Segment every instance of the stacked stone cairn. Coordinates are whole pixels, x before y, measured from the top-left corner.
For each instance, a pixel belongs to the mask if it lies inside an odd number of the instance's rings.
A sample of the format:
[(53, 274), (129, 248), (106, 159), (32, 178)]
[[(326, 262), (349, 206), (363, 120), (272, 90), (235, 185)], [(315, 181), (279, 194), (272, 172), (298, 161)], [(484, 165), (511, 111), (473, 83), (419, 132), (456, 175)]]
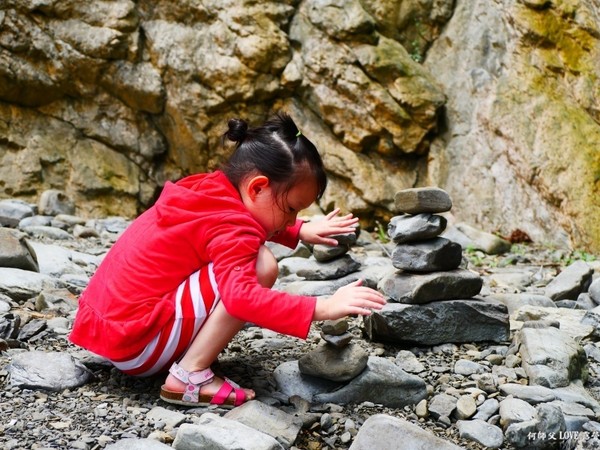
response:
[[(345, 382), (354, 378), (363, 371), (367, 365), (368, 353), (359, 346), (351, 343), (353, 335), (348, 331), (348, 322), (344, 319), (324, 321), (321, 328), (321, 337), (323, 341), (316, 349), (306, 355), (298, 361), (299, 369), (302, 374), (317, 377), (336, 382)], [(312, 247), (312, 254), (318, 263), (323, 263), (330, 267), (332, 262), (336, 261), (343, 266), (349, 267), (354, 271), (360, 265), (347, 254), (352, 245), (356, 243), (359, 232), (358, 226), (355, 233), (340, 234), (333, 236), (338, 242), (338, 246), (316, 245)]]
[(367, 367), (368, 353), (360, 346), (351, 342), (353, 336), (348, 330), (348, 322), (344, 319), (324, 321), (321, 330), (321, 337), (324, 341), (317, 348), (300, 358), (298, 362), (300, 372), (303, 374), (337, 382), (345, 382), (351, 380), (360, 374)]
[(478, 342), (484, 341), (503, 342), (509, 338), (509, 322), (507, 308), (499, 302), (475, 297), (479, 294), (483, 285), (483, 279), (478, 273), (462, 268), (462, 245), (441, 236), (447, 225), (447, 219), (440, 214), (450, 211), (452, 203), (447, 191), (434, 187), (408, 189), (397, 192), (395, 199), (396, 211), (401, 214), (392, 218), (388, 225), (388, 235), (396, 245), (391, 256), (393, 266), (397, 269), (381, 279), (377, 288), (391, 300), (383, 309), (365, 318), (365, 332), (373, 340), (424, 345), (435, 345), (443, 343)]
[[(282, 364), (275, 372), (275, 379), (287, 377), (286, 372), (297, 372), (299, 383), (282, 382), (277, 384), (290, 396), (299, 396), (316, 403), (359, 403), (377, 398), (388, 407), (399, 407), (414, 404), (427, 397), (426, 384), (420, 377), (407, 373), (387, 359), (370, 355), (360, 344), (352, 341), (354, 336), (349, 329), (349, 322), (345, 319), (323, 321), (321, 328), (321, 343), (313, 350), (308, 352), (297, 361)], [(333, 236), (339, 243), (334, 247), (315, 245), (312, 249), (312, 256), (307, 263), (311, 266), (310, 270), (297, 269), (297, 274), (309, 278), (310, 274), (319, 271), (321, 277), (331, 280), (342, 280), (342, 286), (359, 278), (366, 284), (364, 271), (357, 275), (360, 264), (347, 253), (357, 240), (360, 231), (358, 227), (354, 233)], [(329, 288), (336, 287), (334, 283), (328, 282)], [(322, 291), (320, 295), (328, 295)]]

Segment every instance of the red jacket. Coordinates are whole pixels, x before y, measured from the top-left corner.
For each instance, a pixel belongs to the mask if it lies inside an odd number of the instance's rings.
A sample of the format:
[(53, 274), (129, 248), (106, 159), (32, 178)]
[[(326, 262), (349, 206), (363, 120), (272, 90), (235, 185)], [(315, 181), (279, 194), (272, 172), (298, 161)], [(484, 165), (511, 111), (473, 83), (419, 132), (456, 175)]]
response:
[[(121, 360), (137, 355), (161, 329), (167, 320), (174, 314), (173, 291), (195, 271), (212, 261), (216, 280), (223, 303), (229, 313), (236, 318), (285, 334), (307, 338), (317, 298), (292, 295), (260, 286), (256, 279), (255, 263), (259, 247), (266, 241), (266, 233), (245, 208), (237, 190), (220, 170), (213, 173), (193, 175), (174, 183), (167, 182), (156, 204), (134, 220), (109, 251), (80, 298), (78, 312), (69, 338), (75, 344), (110, 359)], [(293, 248), (297, 245), (301, 220), (272, 240)]]

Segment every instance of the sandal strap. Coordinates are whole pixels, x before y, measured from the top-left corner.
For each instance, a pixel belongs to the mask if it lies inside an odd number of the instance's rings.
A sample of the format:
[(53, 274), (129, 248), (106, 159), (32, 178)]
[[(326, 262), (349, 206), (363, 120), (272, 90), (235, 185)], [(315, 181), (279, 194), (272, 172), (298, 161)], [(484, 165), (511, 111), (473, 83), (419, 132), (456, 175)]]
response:
[(233, 390), (236, 398), (234, 402), (234, 406), (239, 406), (245, 402), (246, 396), (245, 392), (229, 379), (225, 378), (223, 384), (219, 390), (214, 396), (210, 403), (216, 405), (220, 405), (224, 404)]
[(211, 382), (214, 377), (214, 374), (210, 368), (199, 371), (189, 372), (184, 369), (175, 362), (168, 371), (177, 379), (187, 384), (185, 391), (182, 398), (185, 401), (198, 403), (200, 387)]

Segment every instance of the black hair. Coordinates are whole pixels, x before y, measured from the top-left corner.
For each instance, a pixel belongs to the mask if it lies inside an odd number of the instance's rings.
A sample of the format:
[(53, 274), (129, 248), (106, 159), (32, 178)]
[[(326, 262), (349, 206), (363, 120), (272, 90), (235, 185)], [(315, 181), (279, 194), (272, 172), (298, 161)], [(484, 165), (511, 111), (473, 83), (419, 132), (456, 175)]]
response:
[(302, 178), (308, 176), (314, 176), (318, 187), (318, 194), (317, 199), (321, 198), (327, 186), (327, 179), (322, 160), (314, 144), (300, 132), (292, 119), (287, 113), (279, 112), (261, 126), (250, 128), (245, 120), (237, 118), (228, 120), (228, 131), (222, 136), (236, 143), (235, 150), (227, 162), (223, 165), (222, 170), (233, 185), (239, 188), (240, 184), (247, 176), (257, 172), (267, 177), (274, 185), (274, 189), (281, 194), (286, 193), (297, 182)]

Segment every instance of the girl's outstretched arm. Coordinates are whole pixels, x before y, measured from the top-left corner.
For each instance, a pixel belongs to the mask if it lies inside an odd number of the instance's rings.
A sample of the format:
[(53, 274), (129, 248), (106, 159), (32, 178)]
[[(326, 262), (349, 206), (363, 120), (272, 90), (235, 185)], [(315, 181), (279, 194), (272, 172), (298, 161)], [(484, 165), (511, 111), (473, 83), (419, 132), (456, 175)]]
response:
[(354, 232), (358, 222), (358, 218), (350, 214), (343, 216), (337, 217), (341, 209), (336, 208), (321, 220), (306, 222), (301, 227), (298, 235), (301, 240), (313, 244), (320, 244), (332, 246), (337, 246), (338, 242), (328, 236), (339, 234), (344, 234)]
[(379, 292), (375, 290), (361, 285), (363, 280), (358, 280), (340, 288), (329, 298), (318, 297), (313, 316), (313, 321), (317, 321), (337, 319), (353, 314), (362, 315), (370, 315), (372, 310), (381, 310), (386, 303), (384, 296)]

